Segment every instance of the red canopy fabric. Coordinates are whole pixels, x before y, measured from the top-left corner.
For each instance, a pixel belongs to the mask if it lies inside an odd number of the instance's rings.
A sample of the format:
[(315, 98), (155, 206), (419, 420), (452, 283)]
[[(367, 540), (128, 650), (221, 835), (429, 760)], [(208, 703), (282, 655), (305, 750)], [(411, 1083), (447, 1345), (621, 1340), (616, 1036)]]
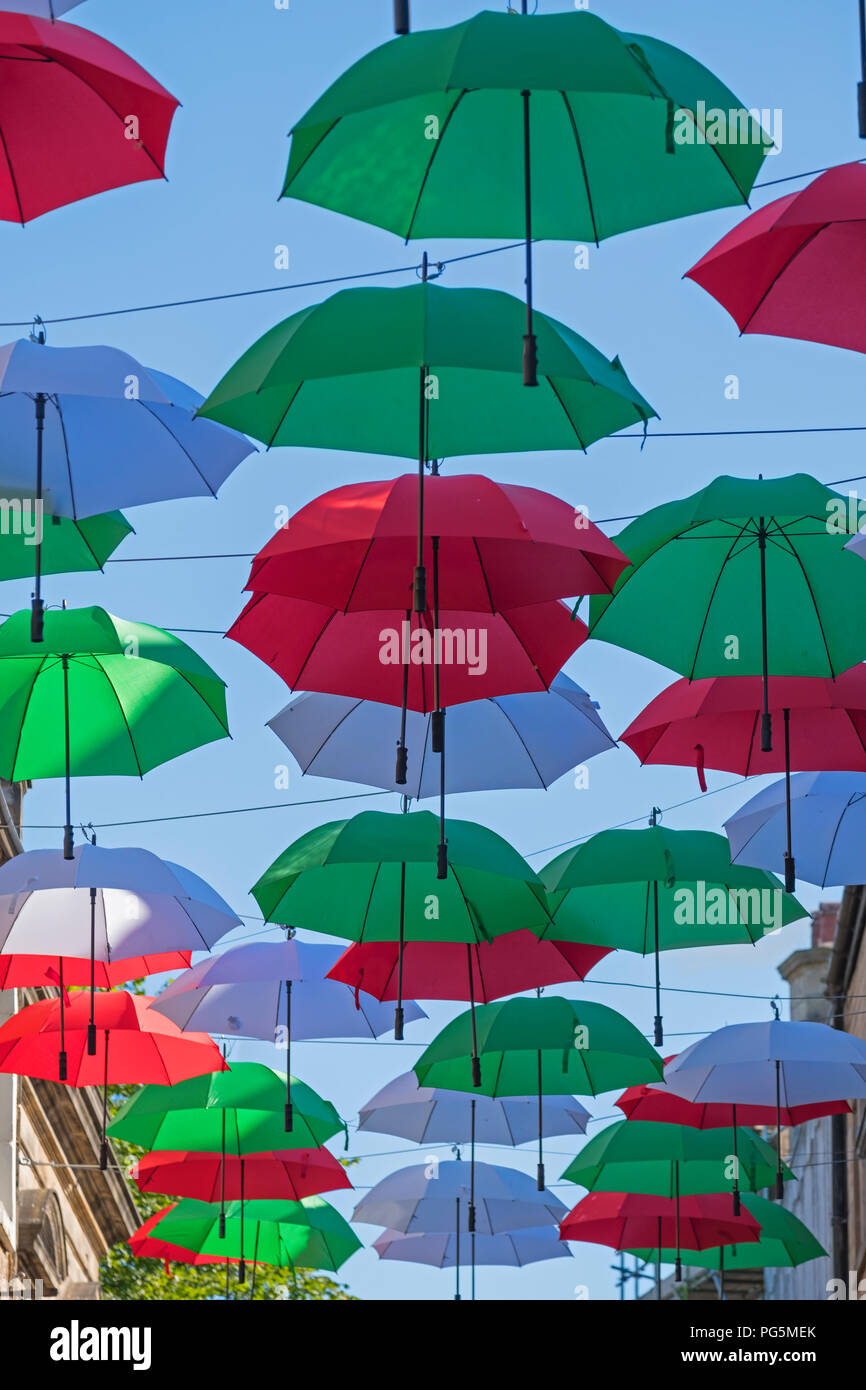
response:
[(194, 1266), (223, 1265), (234, 1262), (225, 1257), (192, 1252), (163, 1240), (156, 1234), (162, 1217), (175, 1208), (178, 1203), (172, 1203), (151, 1216), (129, 1237), (128, 1242), (132, 1252), (137, 1257), (148, 1257), (164, 1259), (168, 1273), (168, 1261), (172, 1260)]
[(164, 176), (165, 152), (170, 126), (178, 101), (129, 56), (93, 32), (79, 26), (0, 12), (0, 140), (4, 154), (0, 164), (0, 220), (24, 223), (48, 211), (111, 188)]
[[(433, 476), (424, 481), (424, 564), (432, 577), (434, 560), (431, 537), (438, 537), (439, 592), (441, 608), (493, 612), (577, 595), (610, 592), (628, 560), (613, 542), (565, 501), (532, 488), (497, 483), (481, 475)], [(417, 557), (418, 480), (414, 473), (383, 481), (363, 482), (335, 489), (312, 501), (278, 531), (253, 561), (248, 589), (299, 598), (349, 612), (387, 608), (402, 599), (405, 607), (412, 607), (412, 576)]]
[[(429, 612), (408, 618), (405, 609), (393, 609), (347, 614), (303, 600), (255, 593), (227, 634), (270, 666), (292, 688), (361, 698), (399, 706), (402, 700), (405, 659), (409, 660), (408, 707), (423, 714), (433, 710), (433, 623)], [(557, 673), (587, 636), (587, 629), (566, 604), (553, 600), (496, 614), (446, 610), (440, 611), (441, 657), (441, 703), (443, 707), (500, 695), (547, 689)]]
[[(528, 930), (518, 930), (479, 945), (442, 942), (406, 942), (403, 951), (403, 996), (425, 999), (469, 1000), (484, 1003), (529, 989), (565, 982), (580, 981), (610, 951), (606, 947), (541, 940)], [(327, 978), (339, 980), (380, 1000), (397, 1000), (398, 943), (353, 943), (330, 970)]]
[[(281, 1199), (295, 1200), (339, 1189), (351, 1189), (352, 1185), (343, 1165), (325, 1147), (253, 1154), (240, 1157), (228, 1153), (225, 1157), (225, 1200)], [(155, 1151), (142, 1157), (134, 1165), (130, 1175), (141, 1192), (167, 1193), (178, 1198), (193, 1198), (208, 1202), (218, 1202), (222, 1194), (223, 1159), (219, 1153), (171, 1151)]]
[(56, 1080), (61, 1043), (61, 1016), (65, 1049), (68, 1058), (67, 1083), (76, 1086), (137, 1083), (171, 1085), (194, 1076), (228, 1069), (218, 1047), (207, 1034), (183, 1032), (164, 1015), (148, 1008), (153, 999), (120, 991), (95, 994), (96, 1056), (86, 1055), (87, 1028), (90, 1006), (90, 991), (72, 996), (68, 1005), (60, 999), (41, 1000), (18, 1011), (0, 1027), (0, 1072)]
[[(686, 1125), (701, 1129), (724, 1128), (734, 1125), (734, 1111), (737, 1126), (766, 1126), (775, 1128), (777, 1124), (776, 1106), (742, 1105), (692, 1102), (650, 1085), (640, 1085), (626, 1089), (615, 1103), (630, 1120), (648, 1121)], [(782, 1126), (794, 1126), (829, 1115), (850, 1113), (850, 1107), (846, 1101), (833, 1101), (781, 1109), (780, 1114)]]
[[(637, 1248), (671, 1248), (677, 1245), (677, 1199), (639, 1194), (591, 1192), (578, 1203), (560, 1223), (560, 1239), (607, 1245), (619, 1250)], [(746, 1209), (738, 1216), (733, 1215), (733, 1197), (727, 1193), (679, 1197), (679, 1248), (697, 1250), (758, 1241), (760, 1234), (760, 1224)]]
[[(620, 736), (643, 763), (696, 766), (702, 787), (704, 766), (748, 776), (785, 771), (785, 740), (779, 736), (771, 753), (761, 752), (762, 683), (760, 676), (729, 676), (691, 681), (679, 679), (654, 698)], [(782, 729), (785, 708), (790, 711), (790, 770), (813, 771), (818, 756), (822, 770), (866, 771), (866, 664), (859, 664), (835, 678), (769, 676), (769, 700), (775, 728)]]
[(723, 238), (686, 274), (715, 298), (729, 312), (743, 333), (771, 334), (866, 351), (866, 321), (861, 308), (866, 299), (866, 167), (852, 162), (826, 171), (801, 190), (772, 202), (749, 216)]
[[(119, 958), (109, 963), (98, 961), (94, 963), (94, 978), (96, 989), (108, 989), (126, 982), (169, 971), (178, 971), (190, 967), (191, 952), (172, 951), (153, 955)], [(58, 987), (61, 982), (60, 959), (56, 956), (17, 953), (10, 955), (0, 955), (0, 990), (27, 987)], [(90, 960), (83, 957), (62, 957), (62, 980), (64, 988), (87, 987), (90, 983)]]

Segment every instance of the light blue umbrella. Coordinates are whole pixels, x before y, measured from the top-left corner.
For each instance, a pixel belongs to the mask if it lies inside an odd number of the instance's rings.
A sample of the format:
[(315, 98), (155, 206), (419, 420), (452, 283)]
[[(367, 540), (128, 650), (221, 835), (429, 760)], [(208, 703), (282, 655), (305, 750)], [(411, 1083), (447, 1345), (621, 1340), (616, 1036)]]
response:
[[(474, 1265), (518, 1267), (553, 1259), (574, 1257), (568, 1245), (559, 1239), (557, 1227), (550, 1226), (489, 1235), (479, 1234), (473, 1236)], [(460, 1240), (457, 1233), (407, 1234), (387, 1229), (374, 1243), (373, 1247), (381, 1259), (422, 1264), (440, 1268), (454, 1268), (457, 1272), (457, 1292), (459, 1296), (459, 1262), (461, 1257)]]
[[(422, 1164), (405, 1167), (385, 1177), (364, 1196), (355, 1208), (352, 1219), (356, 1222), (381, 1226), (404, 1233), (469, 1233), (468, 1215), (472, 1176), (469, 1163), (461, 1160), (431, 1160)], [(522, 1171), (501, 1166), (479, 1163), (474, 1168), (476, 1227), (479, 1234), (491, 1234), (549, 1225), (557, 1227), (568, 1209), (547, 1189), (538, 1192), (535, 1179)]]
[(866, 875), (866, 773), (826, 772), (800, 772), (790, 776), (790, 836), (787, 822), (785, 778), (768, 785), (723, 824), (731, 847), (732, 863), (778, 871), (783, 864), (787, 843), (796, 844), (797, 878), (820, 886), (865, 883)]
[[(447, 710), (449, 757), (446, 764), (446, 792), (546, 787), (593, 756), (616, 746), (588, 693), (561, 673), (547, 691), (511, 695), (469, 702)], [(431, 751), (431, 715), (408, 712), (406, 742), (412, 751), (405, 785), (394, 782), (394, 751), (400, 736), (401, 710), (385, 704), (329, 694), (300, 694), (268, 723), (293, 755), (304, 773), (380, 787), (416, 798), (440, 795), (440, 758)]]
[[(419, 1086), (413, 1070), (390, 1081), (361, 1108), (358, 1132), (373, 1132), (392, 1135), (420, 1144), (449, 1143), (457, 1145), (468, 1143), (499, 1144), (515, 1147), (538, 1139), (538, 1096), (496, 1098), (437, 1088)], [(542, 1132), (544, 1136), (584, 1135), (590, 1118), (589, 1111), (571, 1096), (550, 1095), (542, 1097)]]

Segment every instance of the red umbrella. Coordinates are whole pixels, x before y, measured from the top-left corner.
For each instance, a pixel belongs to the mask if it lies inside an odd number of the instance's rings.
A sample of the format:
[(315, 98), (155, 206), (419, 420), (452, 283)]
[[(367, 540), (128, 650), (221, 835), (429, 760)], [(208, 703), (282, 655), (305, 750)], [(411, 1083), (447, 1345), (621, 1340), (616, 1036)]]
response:
[[(0, 990), (28, 987), (41, 987), (60, 986), (64, 988), (90, 987), (91, 964), (88, 958), (17, 953), (13, 955), (0, 955)], [(190, 964), (191, 952), (173, 951), (145, 956), (119, 958), (109, 963), (94, 961), (95, 985), (96, 989), (109, 989), (126, 982), (165, 972), (186, 969)]]
[[(591, 1192), (576, 1205), (560, 1224), (560, 1239), (607, 1245), (619, 1250), (637, 1248), (676, 1248), (678, 1267), (681, 1248), (699, 1250), (759, 1241), (760, 1225), (750, 1212), (735, 1215), (730, 1194), (709, 1194), (671, 1198), (641, 1194)], [(659, 1268), (657, 1295), (661, 1297)]]
[(75, 1086), (101, 1085), (103, 1089), (102, 1141), (99, 1167), (107, 1167), (108, 1144), (105, 1137), (108, 1086), (133, 1083), (171, 1085), (191, 1077), (228, 1069), (218, 1047), (207, 1034), (183, 1032), (164, 1015), (147, 1008), (153, 999), (119, 990), (93, 996), (97, 1041), (96, 1056), (87, 1055), (87, 1041), (91, 1002), (89, 991), (72, 996), (67, 1004), (63, 999), (45, 999), (19, 1010), (0, 1027), (0, 1072), (52, 1080), (58, 1077), (60, 1053), (65, 1051), (67, 1062), (65, 1083)]
[(222, 1187), (223, 1161), (220, 1153), (163, 1151), (149, 1153), (135, 1163), (130, 1174), (141, 1192), (168, 1193), (179, 1198), (189, 1197), (211, 1202), (224, 1200), (283, 1199), (295, 1201), (327, 1191), (353, 1188), (344, 1166), (325, 1147), (253, 1154), (240, 1157), (227, 1154), (225, 1161), (225, 1193)]
[[(418, 616), (400, 608), (345, 614), (315, 603), (256, 592), (227, 634), (273, 668), (290, 687), (402, 705), (404, 673), (408, 676), (407, 707), (425, 714), (436, 708), (433, 687), (433, 620), (429, 611)], [(552, 679), (587, 636), (586, 624), (572, 619), (569, 605), (554, 600), (497, 614), (445, 610), (439, 615), (441, 702), (444, 706), (495, 696), (550, 688)]]
[[(424, 493), (425, 567), (434, 568), (433, 536), (438, 538), (439, 602), (443, 608), (495, 612), (571, 596), (610, 591), (629, 561), (609, 538), (566, 502), (533, 488), (499, 484), (481, 475), (433, 476), (426, 480)], [(358, 483), (331, 491), (309, 503), (278, 531), (254, 560), (248, 588), (252, 590), (304, 599), (348, 612), (413, 605), (412, 569), (417, 557), (418, 485), (414, 474), (390, 480)]]
[(121, 185), (163, 177), (165, 150), (177, 100), (130, 57), (98, 35), (80, 27), (6, 12), (0, 14), (0, 140), (4, 152), (0, 172), (0, 220), (24, 223), (52, 209)]
[(134, 1256), (142, 1258), (149, 1257), (163, 1259), (167, 1276), (172, 1277), (168, 1261), (172, 1260), (193, 1266), (218, 1265), (227, 1265), (233, 1262), (226, 1257), (192, 1252), (164, 1240), (153, 1234), (165, 1214), (173, 1209), (178, 1203), (172, 1203), (149, 1217), (129, 1238), (128, 1243)]
[[(769, 677), (770, 710), (784, 721), (784, 745), (769, 752), (761, 752), (762, 678), (737, 676), (676, 681), (651, 701), (620, 737), (644, 763), (695, 766), (702, 791), (706, 789), (705, 766), (748, 776), (783, 771), (788, 782), (791, 771), (814, 771), (817, 757), (823, 770), (866, 771), (866, 664), (859, 664), (834, 679), (818, 677)], [(786, 891), (794, 892), (795, 865), (791, 845), (789, 812), (785, 876)]]
[[(609, 950), (599, 946), (540, 940), (529, 930), (518, 930), (479, 945), (442, 942), (408, 942), (403, 947), (403, 992), (424, 999), (464, 1000), (484, 1003), (516, 993), (558, 983), (580, 981)], [(398, 998), (397, 976), (399, 947), (396, 943), (352, 943), (328, 973), (328, 978), (339, 980), (382, 1001)]]
[(759, 333), (814, 341), (866, 352), (866, 322), (861, 308), (866, 299), (866, 167), (853, 162), (826, 171), (801, 190), (781, 198), (754, 212), (724, 237), (685, 274), (709, 292), (732, 316), (743, 333)]

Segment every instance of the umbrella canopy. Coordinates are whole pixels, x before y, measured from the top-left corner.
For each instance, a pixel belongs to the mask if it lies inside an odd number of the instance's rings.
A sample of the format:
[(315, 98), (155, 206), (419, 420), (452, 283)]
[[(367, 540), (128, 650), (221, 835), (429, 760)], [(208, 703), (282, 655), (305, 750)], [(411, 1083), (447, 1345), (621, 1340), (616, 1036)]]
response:
[[(562, 672), (553, 679), (549, 690), (476, 700), (453, 707), (448, 713), (448, 755), (445, 768), (445, 792), (547, 787), (594, 756), (616, 746), (589, 695)], [(268, 724), (307, 774), (366, 784), (404, 793), (414, 799), (439, 795), (441, 775), (438, 756), (432, 752), (431, 715), (408, 712), (405, 737), (409, 751), (406, 783), (396, 782), (392, 749), (400, 734), (400, 718), (393, 706), (347, 696), (309, 693), (296, 696)]]
[(789, 1108), (821, 1102), (866, 1097), (866, 1042), (847, 1033), (818, 1022), (791, 1022), (776, 1020), (766, 1022), (732, 1025), (717, 1030), (687, 1048), (666, 1066), (663, 1085), (671, 1092), (693, 1102), (729, 1103), (776, 1106), (778, 1084), (781, 1104)]
[[(437, 941), (477, 943), (520, 928), (540, 928), (549, 922), (544, 890), (525, 860), (501, 837), (474, 822), (450, 820), (446, 823), (447, 861), (437, 854), (437, 841), (441, 843), (438, 820), (429, 811), (408, 813), (363, 812), (348, 820), (329, 823), (298, 838), (270, 867), (251, 890), (266, 920), (366, 942)], [(402, 1033), (402, 993), (399, 989), (394, 1033)]]
[(834, 677), (866, 657), (866, 636), (845, 615), (849, 603), (866, 602), (866, 566), (844, 546), (858, 525), (848, 517), (848, 501), (806, 474), (768, 480), (719, 477), (694, 495), (652, 509), (618, 533), (617, 542), (632, 562), (619, 581), (612, 597), (598, 594), (590, 601), (590, 635), (636, 651), (693, 679), (707, 676), (762, 675), (761, 748), (772, 751), (772, 723), (769, 705), (769, 675)]
[[(597, 962), (609, 953), (606, 948), (567, 942), (540, 941), (533, 932), (521, 929), (489, 941), (472, 944), (426, 941), (405, 943), (402, 955), (403, 987), (409, 994), (429, 999), (470, 1000), (486, 1003), (505, 996), (558, 983), (582, 981)], [(397, 998), (400, 955), (398, 944), (369, 942), (354, 944), (341, 954), (328, 975), (380, 1000)]]
[[(372, 1039), (388, 1030), (393, 1014), (376, 1001), (362, 1000), (354, 990), (327, 975), (342, 954), (341, 946), (313, 945), (292, 940), (280, 943), (251, 942), (235, 946), (200, 962), (169, 983), (151, 1006), (185, 1030), (190, 1028), (220, 1035), (259, 1038), (285, 1048), (287, 1039), (358, 1037)], [(406, 1021), (413, 1022), (427, 1015), (410, 999), (404, 1004)]]
[[(264, 1152), (316, 1148), (346, 1128), (333, 1106), (304, 1083), (292, 1077), (294, 1122), (290, 1137), (283, 1131), (286, 1075), (260, 1063), (234, 1062), (228, 1070), (211, 1077), (196, 1078), (171, 1087), (146, 1085), (123, 1104), (108, 1129), (111, 1135), (142, 1148), (213, 1153), (223, 1150), (237, 1156)], [(154, 1021), (161, 1016), (151, 1011)], [(163, 1020), (165, 1028), (173, 1026)]]
[(220, 1153), (158, 1151), (144, 1155), (133, 1164), (130, 1175), (140, 1192), (166, 1193), (179, 1198), (188, 1197), (207, 1202), (217, 1202), (224, 1182), (226, 1200), (248, 1199), (281, 1199), (296, 1201), (322, 1192), (353, 1187), (343, 1166), (325, 1147), (252, 1154), (242, 1157), (228, 1155), (224, 1164)]
[[(559, 1241), (554, 1227), (538, 1227), (494, 1234), (474, 1233), (474, 1261), (476, 1265), (519, 1267), (572, 1255), (571, 1251)], [(459, 1240), (456, 1233), (404, 1233), (387, 1229), (372, 1245), (381, 1259), (429, 1265), (440, 1269), (457, 1267), (460, 1255)]]
[[(122, 513), (115, 511), (102, 515), (84, 517), (77, 521), (55, 515), (39, 516), (32, 500), (25, 498), (7, 501), (8, 510), (0, 536), (0, 580), (32, 578), (34, 571), (34, 550), (37, 538), (41, 537), (41, 570), (44, 575), (101, 570), (108, 559), (133, 529)], [(2, 473), (2, 446), (0, 446), (0, 473)]]
[(189, 1264), (195, 1267), (218, 1264), (226, 1264), (230, 1262), (227, 1257), (218, 1255), (200, 1254), (172, 1244), (160, 1238), (154, 1233), (165, 1213), (173, 1209), (177, 1204), (175, 1203), (156, 1212), (143, 1223), (129, 1238), (128, 1243), (134, 1256), (159, 1258), (164, 1260), (167, 1275), (170, 1260)]
[[(474, 1136), (477, 1143), (518, 1146), (536, 1139), (538, 1131), (538, 1104), (535, 1096), (491, 1098), (483, 1094), (469, 1096), (463, 1092), (419, 1086), (415, 1073), (410, 1071), (389, 1082), (361, 1108), (358, 1131), (389, 1134), (418, 1143), (469, 1143)], [(570, 1096), (549, 1095), (543, 1098), (541, 1115), (543, 1136), (584, 1134), (590, 1117), (585, 1108)]]
[(47, 19), (55, 20), (82, 2), (82, 0), (5, 0), (5, 9), (10, 12), (20, 13)]
[(797, 870), (799, 878), (818, 885), (856, 883), (865, 878), (862, 852), (863, 836), (866, 823), (866, 773), (828, 772), (800, 772), (790, 776), (789, 787), (783, 779), (762, 789), (723, 824), (735, 864), (780, 864), (789, 842), (797, 844)]
[[(352, 1221), (381, 1226), (406, 1234), (417, 1233), (427, 1234), (469, 1232), (468, 1213), (473, 1176), (468, 1161), (445, 1160), (440, 1162), (409, 1166), (386, 1176), (363, 1197), (354, 1210)], [(558, 1224), (567, 1209), (550, 1191), (538, 1191), (530, 1176), (518, 1170), (477, 1162), (474, 1166), (474, 1200), (476, 1208), (476, 1230), (480, 1235)]]
[[(642, 1193), (670, 1197), (733, 1191), (736, 1171), (740, 1189), (756, 1192), (771, 1185), (776, 1174), (777, 1156), (773, 1148), (752, 1130), (747, 1128), (700, 1130), (688, 1126), (622, 1120), (606, 1127), (589, 1140), (563, 1173), (563, 1178), (587, 1187), (590, 1191)], [(794, 1174), (783, 1164), (784, 1179), (794, 1179)]]
[(164, 1210), (153, 1232), (167, 1241), (202, 1254), (225, 1254), (239, 1261), (239, 1282), (245, 1278), (244, 1263), (248, 1261), (273, 1265), (337, 1271), (362, 1245), (344, 1218), (320, 1196), (312, 1196), (296, 1202), (282, 1200), (238, 1202), (228, 1206), (223, 1230), (219, 1204), (186, 1199)]
[[(288, 317), (255, 342), (231, 368), (207, 398), (200, 413), (273, 446), (321, 447), (418, 459), (420, 432), (422, 460), (487, 453), (587, 448), (593, 442), (631, 425), (644, 424), (656, 413), (631, 384), (617, 357), (611, 362), (572, 329), (541, 312), (535, 315), (542, 389), (529, 401), (522, 389), (519, 358), (513, 352), (514, 338), (523, 332), (523, 305), (510, 295), (489, 289), (443, 287), (428, 281), (404, 287), (347, 289)], [(484, 485), (490, 497), (502, 492), (488, 480), (426, 478), (427, 534), (436, 534), (436, 497), (450, 491), (467, 501)], [(389, 485), (416, 505), (414, 480), (403, 479)], [(389, 484), (361, 484), (361, 495), (371, 497)], [(527, 499), (531, 489), (506, 489)], [(362, 518), (343, 518), (353, 530)], [(408, 576), (415, 558), (410, 547)]]
[[(413, 614), (408, 607), (348, 614), (301, 600), (255, 593), (226, 634), (271, 667), (290, 687), (401, 706), (406, 679), (407, 708), (425, 714), (435, 709), (434, 670), (439, 672), (441, 707), (497, 696), (549, 689), (564, 664), (585, 639), (586, 627), (562, 602), (554, 601), (493, 614), (442, 609), (437, 625), (431, 613)], [(440, 660), (434, 665), (434, 629), (440, 631)], [(851, 555), (851, 561), (866, 573), (863, 562)]]
[(64, 0), (53, 8), (26, 0), (26, 14), (3, 13), (0, 17), (0, 44), (4, 106), (1, 125), (5, 158), (0, 187), (0, 219), (22, 224), (50, 210), (112, 188), (164, 176), (164, 159), (171, 122), (179, 102), (124, 52), (87, 29), (30, 16), (36, 13), (54, 17), (72, 7)]
[(734, 1216), (732, 1198), (726, 1194), (704, 1194), (682, 1197), (678, 1204), (670, 1198), (645, 1194), (592, 1191), (568, 1213), (560, 1225), (560, 1239), (607, 1245), (619, 1250), (654, 1241), (658, 1244), (675, 1246), (678, 1234), (682, 1245), (699, 1250), (715, 1246), (758, 1242), (761, 1225), (748, 1209), (744, 1215)]
[[(627, 1088), (615, 1102), (627, 1119), (684, 1125), (705, 1129), (740, 1125), (752, 1127), (774, 1126), (778, 1121), (775, 1105), (764, 1105), (694, 1102), (650, 1084)], [(780, 1108), (781, 1123), (786, 1126), (796, 1126), (825, 1116), (850, 1113), (850, 1107), (844, 1100), (815, 1102), (805, 1105)], [(666, 1058), (666, 1065), (674, 1058)]]
[(659, 954), (663, 950), (758, 941), (766, 934), (806, 914), (795, 898), (783, 893), (779, 881), (768, 872), (731, 865), (730, 847), (724, 837), (710, 832), (673, 830), (657, 825), (655, 810), (648, 828), (640, 830), (613, 829), (599, 833), (556, 857), (540, 873), (548, 891), (552, 922), (541, 935), (629, 950), (655, 956), (656, 1013), (654, 1038), (657, 1047), (663, 1043)]
[(741, 333), (758, 333), (807, 340), (862, 351), (866, 350), (866, 334), (853, 308), (866, 292), (866, 268), (863, 251), (866, 240), (866, 170), (858, 163), (847, 163), (825, 171), (799, 191), (773, 201), (747, 217), (727, 234), (686, 274), (721, 303), (735, 321)]
[[(48, 954), (30, 954), (18, 952), (14, 955), (0, 955), (0, 990), (28, 987), (48, 988), (61, 986), (65, 989), (89, 986), (91, 981), (91, 962), (85, 957), (68, 957)], [(143, 979), (152, 975), (184, 969), (190, 965), (190, 952), (169, 951), (150, 955), (138, 956), (122, 956), (110, 962), (96, 960), (93, 965), (93, 981), (95, 989), (108, 990), (128, 982)]]
[[(757, 1241), (750, 1240), (741, 1246), (741, 1242), (718, 1249), (682, 1249), (681, 1254), (683, 1262), (688, 1265), (725, 1271), (773, 1267), (792, 1267), (828, 1254), (805, 1225), (791, 1212), (756, 1194), (743, 1194), (743, 1205), (754, 1220), (760, 1223), (760, 1234)], [(627, 1252), (644, 1259), (660, 1263), (673, 1263), (674, 1251), (654, 1249), (631, 1249)]]

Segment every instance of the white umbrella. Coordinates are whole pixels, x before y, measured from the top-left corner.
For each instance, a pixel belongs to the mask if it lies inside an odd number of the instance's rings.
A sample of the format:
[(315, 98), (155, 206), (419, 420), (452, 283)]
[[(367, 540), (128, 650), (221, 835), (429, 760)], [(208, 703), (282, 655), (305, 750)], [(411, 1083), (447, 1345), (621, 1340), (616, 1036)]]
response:
[(4, 0), (3, 9), (8, 12), (25, 14), (34, 17), (55, 20), (80, 4), (83, 0)]
[[(63, 956), (110, 962), (123, 957), (211, 948), (224, 933), (240, 925), (240, 919), (218, 893), (194, 872), (142, 849), (99, 847), (89, 844), (76, 847), (70, 860), (58, 849), (29, 850), (0, 865), (0, 955), (55, 955), (59, 958), (61, 986)], [(93, 1019), (93, 974), (91, 970), (91, 1018), (88, 1043), (88, 1055), (95, 1055), (95, 1029)]]
[[(469, 1232), (468, 1211), (471, 1179), (470, 1164), (461, 1160), (434, 1161), (407, 1167), (385, 1177), (357, 1204), (352, 1221), (381, 1226), (404, 1233), (434, 1233)], [(534, 1178), (518, 1170), (484, 1163), (475, 1164), (475, 1199), (477, 1206), (477, 1230), (484, 1235), (548, 1225), (558, 1225), (567, 1209), (549, 1190), (538, 1191)]]
[[(559, 1239), (558, 1230), (552, 1226), (488, 1235), (473, 1235), (474, 1264), (505, 1267), (520, 1267), (552, 1259), (574, 1257), (567, 1244)], [(460, 1244), (459, 1233), (407, 1234), (387, 1229), (372, 1245), (381, 1259), (401, 1261), (428, 1265), (438, 1268), (456, 1268), (456, 1298), (459, 1298)]]
[[(692, 1102), (777, 1106), (777, 1130), (781, 1130), (780, 1109), (828, 1101), (866, 1098), (866, 1043), (847, 1033), (816, 1022), (790, 1022), (775, 1020), (757, 1023), (733, 1025), (718, 1030), (688, 1047), (666, 1066), (663, 1088)], [(781, 1156), (779, 1152), (776, 1196), (782, 1198)]]
[[(419, 1144), (445, 1142), (459, 1145), (474, 1140), (480, 1143), (505, 1145), (515, 1147), (538, 1139), (538, 1096), (495, 1098), (437, 1088), (419, 1086), (414, 1072), (410, 1071), (395, 1078), (372, 1097), (360, 1111), (359, 1132), (373, 1132), (393, 1135)], [(571, 1096), (550, 1095), (542, 1098), (542, 1136), (585, 1134), (590, 1117), (589, 1112)]]
[(866, 774), (837, 771), (800, 772), (790, 776), (790, 803), (787, 798), (784, 778), (763, 788), (724, 823), (734, 863), (775, 870), (797, 841), (797, 877), (820, 886), (866, 882), (866, 857), (862, 851), (866, 834)]
[[(54, 348), (28, 338), (0, 346), (0, 487), (6, 497), (36, 497), (48, 513), (76, 519), (125, 507), (184, 497), (214, 495), (233, 469), (256, 448), (245, 436), (194, 414), (204, 398), (176, 378), (144, 367), (126, 352), (107, 346)], [(34, 640), (41, 640), (40, 545), (35, 548)]]

